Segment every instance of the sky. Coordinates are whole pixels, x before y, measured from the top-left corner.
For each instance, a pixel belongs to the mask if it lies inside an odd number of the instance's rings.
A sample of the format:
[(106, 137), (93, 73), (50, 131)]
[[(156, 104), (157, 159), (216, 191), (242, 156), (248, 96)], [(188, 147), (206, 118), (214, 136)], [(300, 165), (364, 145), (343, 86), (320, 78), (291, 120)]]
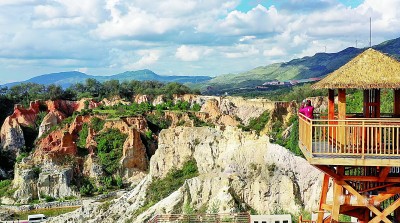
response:
[(313, 55), (319, 52), (336, 52), (349, 47), (369, 47), (369, 18), (372, 17), (372, 45), (399, 37), (400, 25), (400, 1), (396, 0), (229, 0), (161, 0), (157, 1), (145, 0), (0, 0), (0, 84), (28, 79), (41, 74), (76, 70), (92, 75), (110, 75), (132, 70), (149, 69), (161, 75), (201, 75), (214, 76), (224, 74), (237, 73), (278, 62), (284, 62), (296, 58)]

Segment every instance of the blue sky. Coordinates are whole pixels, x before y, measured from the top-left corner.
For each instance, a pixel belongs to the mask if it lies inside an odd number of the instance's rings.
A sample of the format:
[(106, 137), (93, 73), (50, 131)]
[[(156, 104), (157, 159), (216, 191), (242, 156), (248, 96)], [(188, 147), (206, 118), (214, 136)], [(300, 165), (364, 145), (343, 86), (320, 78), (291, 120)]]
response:
[(400, 7), (400, 1), (396, 0), (251, 0), (168, 0), (159, 1), (134, 0), (0, 0), (0, 80), (0, 84), (27, 79), (37, 75), (55, 72), (77, 70), (92, 75), (111, 75), (129, 70), (150, 69), (161, 75), (206, 75), (213, 76), (223, 74), (236, 73), (277, 62), (281, 62), (325, 51), (336, 52), (351, 46), (366, 47), (369, 41), (369, 16), (373, 21), (373, 44), (399, 37), (400, 25), (400, 15), (397, 11)]

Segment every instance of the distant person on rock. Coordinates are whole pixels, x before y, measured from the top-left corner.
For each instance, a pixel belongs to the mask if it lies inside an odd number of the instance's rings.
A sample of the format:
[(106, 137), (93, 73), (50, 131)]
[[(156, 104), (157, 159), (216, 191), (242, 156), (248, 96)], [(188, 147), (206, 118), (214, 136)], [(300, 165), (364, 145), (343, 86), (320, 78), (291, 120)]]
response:
[(305, 104), (305, 106), (301, 105), (299, 112), (300, 113), (307, 117), (311, 119), (313, 119), (313, 115), (314, 107), (311, 105), (311, 101), (309, 100), (307, 100)]

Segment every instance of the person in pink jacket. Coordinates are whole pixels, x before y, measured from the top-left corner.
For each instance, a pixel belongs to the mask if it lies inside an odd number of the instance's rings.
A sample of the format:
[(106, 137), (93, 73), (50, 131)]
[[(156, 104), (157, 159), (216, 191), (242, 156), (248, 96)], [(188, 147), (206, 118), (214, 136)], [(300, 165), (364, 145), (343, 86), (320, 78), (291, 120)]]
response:
[(311, 119), (313, 119), (313, 114), (314, 108), (311, 104), (311, 102), (312, 101), (308, 100), (307, 99), (306, 104), (303, 108), (303, 106), (300, 107), (299, 113), (300, 113)]

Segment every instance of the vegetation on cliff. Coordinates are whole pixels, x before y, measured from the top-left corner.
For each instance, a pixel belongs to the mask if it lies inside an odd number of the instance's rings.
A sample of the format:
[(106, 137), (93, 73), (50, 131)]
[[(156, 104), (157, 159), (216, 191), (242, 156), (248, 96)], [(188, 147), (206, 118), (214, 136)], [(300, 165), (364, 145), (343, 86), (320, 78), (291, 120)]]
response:
[(107, 129), (106, 131), (101, 133), (96, 136), (96, 142), (98, 143), (97, 148), (97, 154), (99, 158), (100, 163), (107, 174), (111, 175), (116, 173), (120, 166), (119, 160), (121, 159), (122, 155), (123, 145), (128, 135), (122, 133), (116, 129)]
[(185, 180), (198, 176), (198, 170), (196, 160), (190, 159), (183, 164), (182, 168), (178, 169), (173, 169), (169, 171), (166, 177), (158, 179), (154, 179), (146, 191), (146, 199), (143, 206), (132, 214), (134, 217), (138, 215), (146, 210), (161, 200), (165, 198), (178, 189), (184, 184)]

